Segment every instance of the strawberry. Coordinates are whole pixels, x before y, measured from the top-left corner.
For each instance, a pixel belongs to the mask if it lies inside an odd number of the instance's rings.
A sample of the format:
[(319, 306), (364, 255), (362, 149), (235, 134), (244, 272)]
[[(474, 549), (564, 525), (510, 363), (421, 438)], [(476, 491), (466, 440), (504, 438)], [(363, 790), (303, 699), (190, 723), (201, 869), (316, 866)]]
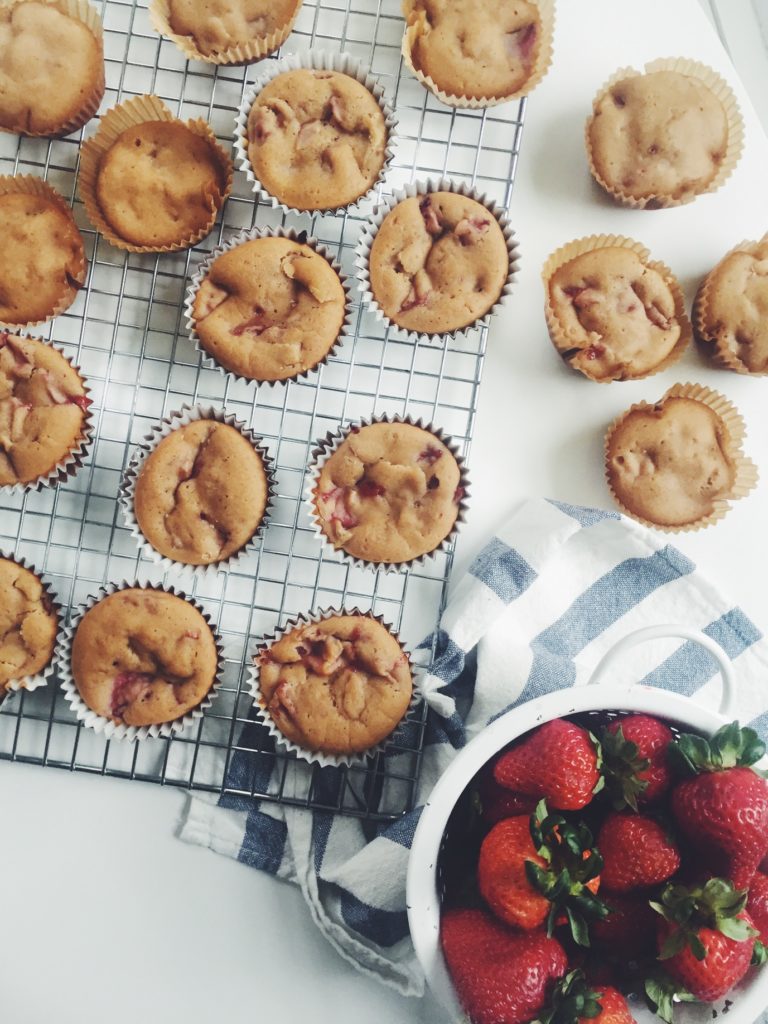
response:
[(545, 1011), (541, 1012), (532, 1024), (580, 1024), (584, 1022), (597, 1020), (604, 1024), (635, 1024), (624, 996), (616, 988), (586, 981), (583, 971), (577, 969), (571, 971), (555, 985), (549, 1005)]
[(736, 722), (722, 728), (708, 741), (697, 735), (682, 735), (678, 741), (671, 744), (669, 750), (676, 768), (694, 777), (680, 783), (673, 789), (671, 800), (672, 810), (677, 823), (696, 851), (697, 856), (711, 872), (730, 879), (737, 888), (747, 888), (768, 849), (768, 782), (750, 767), (765, 754), (765, 745), (752, 729), (741, 729)]
[(499, 758), (494, 769), (494, 778), (503, 786), (514, 791), (546, 800), (551, 807), (560, 810), (578, 810), (587, 805), (602, 786), (600, 749), (596, 739), (586, 730), (566, 720), (558, 719), (544, 724)]
[(534, 1019), (547, 1003), (555, 981), (565, 974), (567, 967), (566, 953), (558, 942), (541, 931), (521, 933), (512, 931), (483, 911), (468, 909), (455, 909), (444, 912), (441, 924), (441, 940), (443, 952), (457, 993), (473, 1024), (523, 1024)]
[(504, 819), (518, 815), (530, 815), (535, 810), (536, 798), (516, 793), (500, 785), (495, 779), (493, 773), (493, 765), (488, 765), (480, 774), (478, 781), (478, 794), (483, 821), (488, 825), (493, 825)]
[(628, 806), (637, 812), (639, 803), (650, 804), (659, 799), (671, 785), (671, 774), (667, 757), (667, 750), (674, 737), (670, 729), (657, 719), (645, 714), (635, 714), (614, 721), (603, 730), (601, 741), (604, 762), (603, 771), (606, 782), (606, 789), (613, 801), (615, 809), (620, 810)]
[(768, 875), (758, 872), (754, 877), (749, 892), (746, 909), (759, 933), (760, 942), (768, 946)]
[(680, 855), (675, 845), (661, 826), (648, 817), (624, 813), (609, 814), (604, 822), (598, 836), (598, 844), (604, 863), (601, 880), (607, 890), (618, 893), (626, 893), (633, 890), (651, 887), (667, 880), (677, 871), (680, 865)]
[(530, 821), (528, 816), (518, 816), (503, 820), (494, 826), (483, 841), (478, 862), (478, 882), (481, 895), (495, 915), (510, 925), (525, 930), (533, 929), (543, 925), (549, 912), (550, 902), (529, 882), (526, 872), (526, 863), (531, 862), (545, 869), (547, 862), (536, 852), (530, 833)]
[(656, 926), (656, 916), (649, 903), (647, 897), (636, 894), (621, 895), (613, 894), (604, 896), (610, 912), (604, 919), (597, 919), (590, 925), (590, 935), (600, 950), (620, 960), (626, 961), (635, 960), (653, 949)]

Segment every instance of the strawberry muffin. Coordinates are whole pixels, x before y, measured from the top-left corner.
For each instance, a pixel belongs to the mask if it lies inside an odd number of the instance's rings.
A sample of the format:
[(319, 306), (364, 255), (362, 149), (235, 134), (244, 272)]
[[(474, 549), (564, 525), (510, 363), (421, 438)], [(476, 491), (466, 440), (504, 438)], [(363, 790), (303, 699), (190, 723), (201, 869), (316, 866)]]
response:
[(14, 684), (22, 684), (25, 679), (38, 675), (48, 666), (53, 656), (59, 619), (39, 576), (8, 558), (0, 557), (0, 693)]
[(302, 0), (209, 0), (204, 5), (197, 0), (153, 0), (150, 10), (153, 22), (160, 32), (172, 35), (188, 57), (224, 64), (255, 60), (277, 49), (288, 35), (301, 6)]

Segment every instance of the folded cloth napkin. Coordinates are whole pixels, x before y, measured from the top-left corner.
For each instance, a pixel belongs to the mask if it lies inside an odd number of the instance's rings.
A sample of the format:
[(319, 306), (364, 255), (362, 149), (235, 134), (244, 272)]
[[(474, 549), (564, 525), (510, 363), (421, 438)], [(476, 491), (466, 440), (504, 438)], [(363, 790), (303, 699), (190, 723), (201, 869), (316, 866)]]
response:
[[(559, 688), (585, 684), (601, 655), (625, 633), (650, 624), (679, 623), (702, 629), (736, 661), (740, 718), (765, 734), (768, 729), (768, 645), (751, 621), (696, 572), (692, 562), (661, 537), (616, 514), (542, 500), (527, 501), (480, 553), (453, 592), (438, 629), (435, 655), (423, 687), (430, 710), (418, 797), (420, 806), (458, 749), (507, 708)], [(418, 808), (391, 824), (372, 827), (352, 818), (292, 809), (268, 802), (225, 798), (216, 805), (191, 797), (180, 834), (185, 841), (201, 844), (300, 886), (316, 924), (343, 957), (364, 972), (408, 995), (421, 995), (425, 984), (409, 938), (405, 901), (406, 869), (409, 849), (420, 812)], [(717, 708), (720, 692), (715, 662), (705, 650), (690, 642), (662, 641), (633, 650), (620, 682), (638, 681), (691, 695), (703, 703)], [(246, 761), (260, 756), (239, 753), (229, 772), (234, 785), (255, 768)], [(299, 761), (291, 766), (286, 791), (308, 767)], [(431, 651), (434, 637), (422, 646)]]

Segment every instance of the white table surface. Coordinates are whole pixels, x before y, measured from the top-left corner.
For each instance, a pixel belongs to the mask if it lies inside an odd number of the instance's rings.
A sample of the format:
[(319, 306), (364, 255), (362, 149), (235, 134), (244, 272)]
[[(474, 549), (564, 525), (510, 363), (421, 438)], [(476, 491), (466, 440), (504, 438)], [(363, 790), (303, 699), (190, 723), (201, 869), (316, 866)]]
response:
[[(609, 507), (602, 471), (602, 435), (611, 419), (637, 399), (656, 399), (676, 380), (695, 380), (724, 390), (744, 412), (749, 428), (747, 448), (768, 478), (768, 383), (710, 369), (694, 350), (674, 370), (642, 382), (597, 386), (569, 371), (552, 351), (544, 326), (539, 268), (549, 252), (564, 242), (589, 233), (612, 232), (636, 237), (673, 268), (691, 297), (698, 281), (737, 240), (760, 236), (768, 227), (768, 141), (698, 0), (561, 0), (553, 69), (531, 99), (511, 214), (522, 243), (523, 267), (513, 302), (496, 324), (491, 339), (472, 454), (473, 505), (456, 566), (461, 570), (517, 499), (538, 494)], [(160, 788), (3, 763), (0, 767), (0, 1021), (4, 1024), (135, 1024), (136, 1020), (233, 1024), (280, 1021), (290, 1024), (398, 1024), (444, 1020), (427, 1001), (407, 1000), (360, 976), (336, 955), (317, 932), (297, 892), (249, 868), (178, 841), (173, 834), (185, 797)], [(673, 54), (691, 56), (720, 69), (734, 85), (745, 113), (747, 148), (737, 172), (721, 192), (674, 211), (634, 212), (611, 205), (588, 180), (583, 151), (583, 125), (593, 94), (615, 68)], [(768, 488), (763, 484), (714, 528), (674, 539), (765, 630), (768, 626), (764, 584), (768, 576)]]

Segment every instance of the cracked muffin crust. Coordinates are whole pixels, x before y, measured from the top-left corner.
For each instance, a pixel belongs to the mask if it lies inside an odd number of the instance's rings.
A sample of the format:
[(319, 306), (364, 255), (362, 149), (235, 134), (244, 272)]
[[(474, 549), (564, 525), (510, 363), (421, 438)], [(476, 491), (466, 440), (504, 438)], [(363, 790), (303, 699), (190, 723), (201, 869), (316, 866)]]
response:
[(659, 206), (667, 200), (678, 203), (688, 201), (709, 188), (719, 174), (728, 154), (729, 118), (721, 101), (701, 78), (671, 70), (662, 70), (644, 74), (636, 74), (613, 83), (593, 104), (593, 113), (586, 126), (592, 167), (599, 183), (618, 199), (655, 200)]
[(343, 327), (346, 310), (346, 295), (339, 276), (328, 261), (308, 245), (280, 237), (261, 237), (244, 242), (216, 257), (196, 293), (192, 307), (194, 328), (205, 351), (227, 370), (253, 380), (285, 380), (311, 369), (324, 359), (335, 343)]
[(29, 483), (47, 475), (79, 446), (83, 438), (87, 412), (91, 402), (86, 395), (83, 380), (78, 372), (59, 351), (41, 341), (0, 332), (0, 486)]
[(370, 615), (341, 614), (293, 628), (256, 657), (261, 705), (279, 730), (287, 739), (308, 751), (340, 755), (363, 752), (375, 746), (391, 734), (406, 713), (412, 697), (412, 679), (408, 657), (393, 634)]
[(248, 543), (263, 519), (268, 498), (268, 481), (262, 457), (235, 427), (213, 420), (197, 420), (178, 428), (163, 438), (145, 460), (136, 481), (134, 503), (135, 516), (142, 533), (152, 546), (163, 555), (175, 561), (195, 565), (208, 565), (226, 560)]
[(46, 668), (52, 659), (59, 620), (49, 597), (39, 578), (35, 574), (12, 560), (0, 556), (0, 692), (10, 684), (38, 674)]
[(512, 96), (520, 91), (532, 75), (537, 65), (542, 33), (541, 17), (537, 4), (523, 0), (501, 4), (496, 0), (477, 0), (469, 6), (464, 0), (404, 0), (403, 11), (407, 21), (408, 56), (415, 69), (432, 79), (439, 90), (451, 97), (464, 97), (476, 99), (498, 99)]
[(95, 113), (104, 92), (104, 65), (102, 41), (84, 22), (68, 15), (61, 5), (23, 0), (0, 8), (0, 128), (12, 132), (42, 136), (69, 133), (82, 125)]
[(742, 373), (763, 374), (768, 373), (768, 234), (758, 242), (741, 244), (731, 252), (712, 270), (703, 283), (697, 307), (697, 325), (701, 338), (714, 346), (716, 354), (732, 369)]
[(447, 332), (469, 326), (488, 312), (500, 297), (509, 274), (509, 254), (503, 232), (495, 216), (476, 200), (452, 192), (436, 192), (403, 199), (386, 215), (374, 237), (369, 256), (370, 290), (385, 315), (399, 327), (429, 334)]
[(251, 46), (263, 41), (287, 28), (292, 22), (301, 5), (301, 0), (208, 0), (202, 6), (198, 0), (168, 0), (167, 18), (170, 28), (176, 34), (189, 37), (200, 54), (214, 58), (239, 45)]
[(638, 379), (653, 373), (668, 362), (673, 352), (681, 350), (690, 335), (689, 323), (681, 310), (677, 310), (676, 293), (680, 296), (679, 288), (663, 275), (661, 264), (652, 264), (628, 247), (606, 245), (597, 247), (568, 259), (556, 269), (545, 283), (548, 300), (547, 316), (552, 341), (568, 363), (591, 379), (601, 381)]
[(100, 160), (95, 185), (95, 197), (103, 216), (118, 238), (136, 246), (163, 248), (199, 238), (201, 233), (211, 229), (216, 216), (225, 199), (229, 177), (227, 162), (212, 141), (178, 121), (146, 121), (124, 130)]
[[(19, 191), (0, 191), (0, 235), (5, 240), (0, 255), (0, 323), (19, 325), (38, 323), (66, 309), (73, 301), (85, 281), (86, 267), (83, 240), (68, 209), (62, 199), (59, 203), (52, 197)], [(14, 179), (0, 178), (0, 189), (10, 183)]]
[(374, 95), (361, 83), (349, 75), (334, 70), (302, 69), (280, 73), (258, 93), (250, 112), (247, 124), (247, 153), (254, 172), (265, 189), (281, 203), (299, 210), (330, 210), (354, 203), (374, 185), (385, 163), (388, 134), (384, 115)]
[(214, 637), (202, 614), (189, 601), (161, 590), (128, 588), (105, 597), (85, 612), (74, 633), (71, 651), (71, 673), (82, 700), (96, 713), (116, 723), (139, 727), (170, 722), (182, 717), (201, 703), (214, 684), (217, 670), (217, 653)]
[(352, 429), (321, 467), (313, 492), (313, 503), (321, 530), (331, 543), (356, 558), (375, 563), (406, 562), (435, 550), (454, 528), (464, 493), (459, 465), (448, 447), (433, 433), (411, 424), (380, 422)]

